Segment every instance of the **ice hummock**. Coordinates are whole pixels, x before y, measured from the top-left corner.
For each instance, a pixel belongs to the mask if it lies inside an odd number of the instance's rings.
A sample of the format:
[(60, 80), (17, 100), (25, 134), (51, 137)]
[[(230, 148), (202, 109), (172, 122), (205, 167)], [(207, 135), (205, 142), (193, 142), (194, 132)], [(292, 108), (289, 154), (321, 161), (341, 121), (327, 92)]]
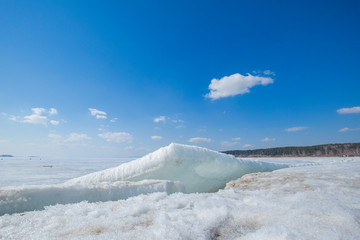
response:
[(184, 184), (187, 193), (202, 192), (214, 192), (224, 187), (230, 181), (249, 173), (269, 171), (286, 167), (289, 165), (267, 163), (256, 161), (238, 159), (233, 156), (221, 153), (200, 147), (171, 143), (171, 144), (145, 156), (136, 160), (121, 165), (117, 167), (97, 172), (70, 180), (66, 183), (77, 184), (84, 184), (104, 182), (125, 181), (138, 181), (148, 179), (179, 181)]

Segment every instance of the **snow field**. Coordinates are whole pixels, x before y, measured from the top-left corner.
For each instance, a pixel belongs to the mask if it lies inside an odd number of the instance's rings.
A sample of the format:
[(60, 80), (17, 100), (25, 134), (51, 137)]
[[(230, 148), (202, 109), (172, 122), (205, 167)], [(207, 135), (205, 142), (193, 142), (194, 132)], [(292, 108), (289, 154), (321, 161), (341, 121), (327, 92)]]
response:
[(30, 236), (34, 239), (281, 239), (349, 239), (359, 239), (360, 233), (360, 198), (360, 159), (356, 159), (352, 162), (335, 164), (329, 164), (283, 169), (268, 173), (259, 173), (246, 175), (238, 181), (232, 182), (228, 186), (240, 181), (247, 182), (247, 187), (237, 186), (214, 193), (204, 193), (192, 194), (176, 193), (169, 195), (165, 193), (153, 193), (129, 198), (125, 200), (91, 203), (84, 202), (73, 204), (51, 206), (42, 211), (27, 212), (20, 214), (5, 215), (0, 218), (0, 238), (9, 239), (22, 239)]

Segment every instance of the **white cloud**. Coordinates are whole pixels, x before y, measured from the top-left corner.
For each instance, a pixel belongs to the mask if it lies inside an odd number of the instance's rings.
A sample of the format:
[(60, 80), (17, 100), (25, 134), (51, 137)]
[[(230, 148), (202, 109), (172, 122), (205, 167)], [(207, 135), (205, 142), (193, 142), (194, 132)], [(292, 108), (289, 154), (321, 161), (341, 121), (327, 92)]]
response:
[(249, 148), (254, 147), (250, 144), (245, 144), (241, 147), (245, 148)]
[(175, 127), (178, 129), (183, 128), (185, 128), (187, 127), (183, 125), (179, 125)]
[(106, 119), (108, 118), (104, 115), (96, 115), (96, 119)]
[(50, 116), (55, 115), (59, 114), (58, 113), (57, 109), (53, 108), (50, 108), (49, 111), (48, 110)]
[(47, 135), (49, 136), (48, 137), (51, 142), (56, 143), (61, 143), (62, 141), (62, 136), (57, 134), (51, 133)]
[(87, 134), (71, 133), (69, 138), (65, 139), (64, 142), (73, 142), (84, 141), (91, 140), (91, 136), (90, 138)]
[(233, 142), (223, 141), (222, 144), (223, 147), (232, 147), (239, 144), (238, 142)]
[(190, 138), (188, 141), (192, 143), (199, 143), (208, 142), (212, 142), (212, 139), (208, 138), (198, 137), (192, 137), (194, 138)]
[(21, 118), (17, 116), (10, 115), (8, 118), (10, 119), (8, 120), (15, 121), (21, 121)]
[(240, 137), (236, 137), (231, 139), (234, 141), (238, 141), (242, 139)]
[(154, 140), (160, 140), (164, 138), (161, 136), (151, 136), (151, 139)]
[(119, 119), (118, 118), (114, 118), (109, 121), (113, 123), (115, 122)]
[(342, 108), (337, 110), (337, 113), (342, 114), (349, 114), (360, 113), (360, 106), (354, 106), (356, 107), (348, 108)]
[(52, 115), (57, 114), (57, 110), (54, 108), (50, 108), (48, 111), (44, 108), (32, 108), (32, 114), (28, 115), (23, 117), (10, 115), (8, 118), (9, 118), (9, 120), (26, 123), (35, 124), (39, 124), (47, 126), (48, 122), (49, 123), (53, 125), (57, 125), (60, 123), (57, 121), (53, 120), (49, 120), (47, 116), (43, 115), (45, 114)]
[(346, 127), (341, 129), (340, 128), (339, 132), (344, 132), (351, 131), (351, 129)]
[(275, 76), (275, 73), (269, 70), (266, 70), (262, 73), (265, 75), (271, 75)]
[(184, 120), (178, 119), (179, 120), (174, 119), (173, 121), (172, 119), (172, 122), (177, 123), (184, 123)]
[(131, 134), (124, 132), (108, 132), (104, 133), (98, 134), (98, 136), (104, 139), (109, 142), (124, 143), (122, 142), (131, 143), (133, 139), (133, 138)]
[(153, 121), (157, 123), (161, 122), (165, 122), (166, 120), (166, 116), (160, 116), (158, 117), (153, 119)]
[(290, 132), (294, 132), (304, 130), (308, 128), (309, 127), (293, 127), (285, 129), (285, 131)]
[(9, 141), (5, 139), (0, 139), (0, 143), (5, 143)]
[(237, 73), (230, 76), (226, 76), (220, 79), (212, 79), (209, 88), (210, 92), (204, 96), (213, 100), (227, 97), (234, 96), (241, 94), (249, 93), (251, 88), (257, 85), (262, 85), (264, 86), (273, 83), (273, 79), (269, 77), (254, 76), (250, 74), (246, 76)]
[(59, 121), (54, 120), (50, 120), (49, 123), (53, 125), (58, 125), (59, 123)]
[(260, 140), (263, 142), (268, 142), (275, 141), (275, 138), (264, 137), (266, 138)]
[(22, 122), (27, 123), (36, 124), (40, 124), (47, 125), (48, 119), (47, 117), (42, 115), (42, 114), (47, 111), (43, 108), (32, 108), (33, 114), (26, 116), (25, 115), (22, 121)]
[(96, 117), (96, 119), (107, 119), (107, 113), (103, 111), (98, 110), (93, 108), (88, 108), (89, 112), (90, 110), (91, 115)]
[(36, 115), (42, 115), (45, 111), (46, 113), (46, 109), (42, 108), (32, 108), (33, 113)]
[(353, 129), (345, 127), (345, 128), (340, 129), (338, 132), (345, 132), (352, 131), (356, 131), (360, 130), (360, 128), (353, 128)]
[(123, 149), (128, 150), (132, 150), (136, 148), (133, 146), (128, 146)]

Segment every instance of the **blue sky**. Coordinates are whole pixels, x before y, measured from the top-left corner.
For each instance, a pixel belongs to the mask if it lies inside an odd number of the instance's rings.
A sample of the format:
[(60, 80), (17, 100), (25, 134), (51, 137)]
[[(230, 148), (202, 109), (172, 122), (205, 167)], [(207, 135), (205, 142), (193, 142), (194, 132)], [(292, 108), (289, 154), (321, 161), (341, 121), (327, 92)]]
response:
[(360, 83), (359, 79), (360, 5), (357, 1), (94, 1), (0, 1), (0, 154), (76, 157), (117, 157), (140, 156), (172, 142), (197, 145), (216, 150), (249, 149), (282, 146), (295, 146), (360, 141)]

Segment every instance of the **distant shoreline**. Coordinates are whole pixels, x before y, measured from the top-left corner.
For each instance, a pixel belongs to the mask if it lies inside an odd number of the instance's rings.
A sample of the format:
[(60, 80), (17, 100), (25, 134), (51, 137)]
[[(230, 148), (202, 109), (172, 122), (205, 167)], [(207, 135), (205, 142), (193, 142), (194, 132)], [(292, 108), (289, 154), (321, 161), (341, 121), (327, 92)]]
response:
[(355, 157), (360, 156), (360, 143), (341, 143), (337, 144), (328, 144), (309, 146), (304, 146), (296, 147), (292, 146), (288, 147), (270, 148), (266, 149), (244, 150), (238, 150), (222, 151), (222, 153), (233, 155), (237, 157), (246, 157), (250, 158), (267, 157), (281, 157), (285, 158), (298, 157)]

